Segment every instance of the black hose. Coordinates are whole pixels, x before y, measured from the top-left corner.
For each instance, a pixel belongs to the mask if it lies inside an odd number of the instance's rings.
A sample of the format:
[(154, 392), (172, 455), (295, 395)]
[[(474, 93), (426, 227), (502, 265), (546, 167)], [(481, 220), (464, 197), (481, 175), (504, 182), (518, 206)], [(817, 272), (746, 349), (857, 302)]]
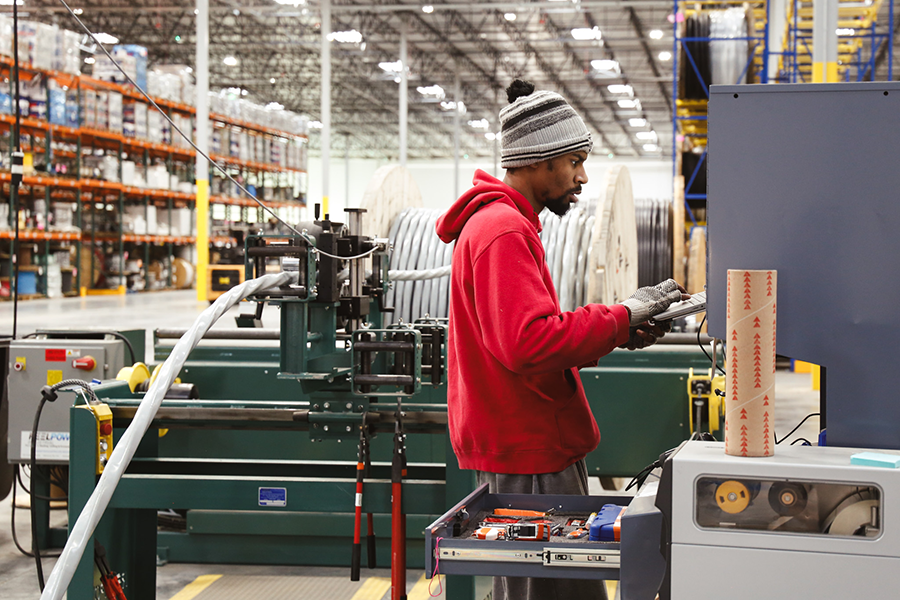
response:
[(85, 390), (94, 401), (100, 402), (90, 384), (82, 380), (66, 379), (52, 386), (45, 386), (41, 391), (41, 399), (35, 414), (32, 431), (30, 447), (30, 467), (32, 476), (30, 513), (31, 517), (32, 545), (32, 554), (35, 560), (37, 575), (40, 589), (43, 593), (45, 585), (37, 532), (36, 503), (37, 498), (34, 488), (36, 469), (36, 461), (37, 435), (39, 428), (40, 419), (44, 405), (47, 401), (54, 402), (57, 398), (57, 391), (65, 387), (78, 386)]

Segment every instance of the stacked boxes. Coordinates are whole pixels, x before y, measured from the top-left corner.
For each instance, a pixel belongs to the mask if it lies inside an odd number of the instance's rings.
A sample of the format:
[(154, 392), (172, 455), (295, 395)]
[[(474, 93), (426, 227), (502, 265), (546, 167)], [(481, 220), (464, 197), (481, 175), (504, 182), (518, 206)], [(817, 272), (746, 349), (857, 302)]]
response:
[(140, 88), (146, 91), (148, 86), (147, 75), (148, 52), (146, 48), (138, 45), (115, 45), (112, 54), (117, 59), (128, 57), (128, 63), (134, 65), (134, 73), (132, 78)]
[(123, 132), (126, 137), (145, 139), (149, 139), (148, 130), (148, 107), (145, 103), (137, 101), (133, 99), (125, 99), (123, 107)]
[(57, 37), (57, 43), (54, 56), (53, 69), (61, 72), (73, 74), (80, 74), (82, 61), (80, 47), (82, 36), (81, 34), (67, 30), (58, 30)]

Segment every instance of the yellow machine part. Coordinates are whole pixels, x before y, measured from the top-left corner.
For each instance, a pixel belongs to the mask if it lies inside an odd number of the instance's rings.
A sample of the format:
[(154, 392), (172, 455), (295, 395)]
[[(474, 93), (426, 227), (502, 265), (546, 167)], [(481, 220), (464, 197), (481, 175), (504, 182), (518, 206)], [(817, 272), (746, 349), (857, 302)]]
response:
[[(161, 370), (162, 364), (156, 366), (151, 375), (148, 367), (143, 363), (139, 362), (130, 367), (123, 367), (117, 375), (116, 379), (128, 382), (131, 391), (134, 392), (140, 384), (149, 379), (151, 384), (156, 380)], [(169, 429), (159, 429), (159, 437), (165, 436)], [(180, 378), (176, 378), (175, 383), (180, 383)]]
[(118, 373), (116, 377), (117, 380), (128, 382), (130, 390), (134, 393), (139, 384), (151, 377), (149, 369), (144, 363), (139, 362), (130, 367), (123, 367)]
[(719, 485), (716, 491), (716, 502), (720, 509), (729, 514), (738, 514), (747, 508), (751, 499), (749, 491), (743, 483), (733, 480), (728, 480)]
[(96, 455), (95, 468), (98, 475), (102, 474), (111, 454), (113, 450), (113, 427), (112, 429), (113, 417), (112, 412), (108, 405), (102, 404), (90, 404), (80, 407), (91, 411), (94, 415), (97, 421)]
[(725, 391), (725, 377), (721, 375), (714, 377), (712, 375), (712, 368), (705, 371), (696, 371), (691, 367), (687, 383), (687, 388), (689, 400), (689, 420), (690, 430), (694, 432), (694, 425), (693, 420), (695, 413), (693, 406), (693, 402), (695, 397), (693, 393), (694, 388), (693, 383), (699, 380), (706, 381), (710, 381), (709, 389), (711, 390), (709, 394), (703, 394), (699, 397), (706, 398), (709, 412), (708, 418), (710, 431), (722, 430), (722, 425), (721, 421), (724, 416), (724, 400), (715, 393), (717, 389)]

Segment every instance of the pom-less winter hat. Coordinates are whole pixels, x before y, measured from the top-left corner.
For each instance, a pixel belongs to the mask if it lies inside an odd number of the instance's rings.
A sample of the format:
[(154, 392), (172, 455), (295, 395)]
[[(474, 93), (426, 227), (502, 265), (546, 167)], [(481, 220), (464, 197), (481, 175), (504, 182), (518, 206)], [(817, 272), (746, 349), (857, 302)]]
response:
[(576, 151), (590, 152), (592, 148), (591, 136), (583, 120), (561, 95), (550, 91), (534, 91), (534, 85), (517, 79), (506, 91), (510, 104), (502, 109), (499, 114), (501, 126), (501, 167), (506, 169), (525, 166)]

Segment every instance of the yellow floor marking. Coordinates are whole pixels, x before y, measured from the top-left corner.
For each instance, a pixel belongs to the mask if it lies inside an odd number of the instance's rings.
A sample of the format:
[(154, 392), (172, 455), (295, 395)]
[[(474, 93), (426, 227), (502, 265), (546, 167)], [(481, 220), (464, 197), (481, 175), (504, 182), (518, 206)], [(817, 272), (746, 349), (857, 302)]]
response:
[[(424, 573), (420, 578), (407, 596), (407, 600), (428, 600), (431, 598), (429, 588), (430, 580), (426, 578)], [(437, 594), (442, 589), (439, 581), (434, 581), (432, 585), (432, 591)], [(441, 595), (436, 597), (443, 597), (443, 592)], [(443, 582), (443, 578), (441, 578), (441, 582)]]
[(169, 600), (191, 600), (224, 575), (218, 575), (203, 575), (198, 577), (192, 582), (186, 586)]
[(609, 599), (610, 598), (614, 598), (616, 591), (618, 582), (614, 581), (606, 580), (605, 582), (607, 589)]
[(389, 578), (369, 577), (352, 597), (351, 600), (380, 600), (391, 587), (391, 582)]

